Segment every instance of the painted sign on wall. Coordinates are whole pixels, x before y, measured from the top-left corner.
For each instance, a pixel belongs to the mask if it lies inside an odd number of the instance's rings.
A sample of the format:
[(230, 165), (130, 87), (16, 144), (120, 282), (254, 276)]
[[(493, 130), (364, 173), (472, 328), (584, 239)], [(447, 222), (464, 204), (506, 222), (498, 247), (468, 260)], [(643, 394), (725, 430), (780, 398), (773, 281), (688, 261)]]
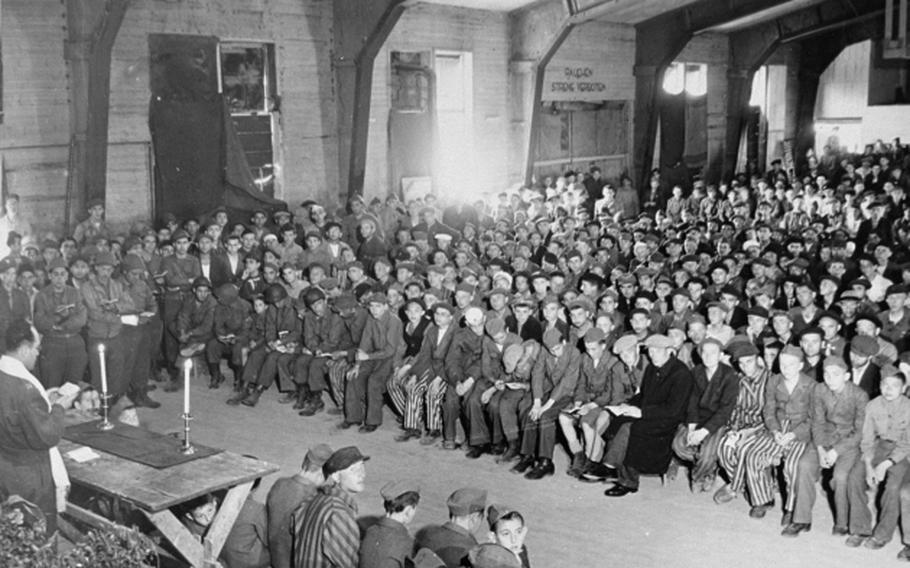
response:
[(545, 73), (543, 96), (544, 101), (601, 101), (610, 99), (609, 77), (606, 69), (588, 62), (566, 63), (553, 63), (547, 66)]

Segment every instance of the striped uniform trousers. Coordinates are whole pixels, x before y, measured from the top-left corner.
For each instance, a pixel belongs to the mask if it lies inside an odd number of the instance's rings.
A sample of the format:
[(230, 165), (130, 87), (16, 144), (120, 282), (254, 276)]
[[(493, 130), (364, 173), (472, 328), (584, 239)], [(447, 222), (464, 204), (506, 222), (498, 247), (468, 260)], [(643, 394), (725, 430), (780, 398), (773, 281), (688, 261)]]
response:
[(409, 390), (406, 386), (409, 377), (396, 378), (393, 374), (388, 383), (387, 389), (394, 406), (403, 418), (403, 427), (407, 430), (420, 430), (422, 426), (425, 397), (429, 387), (429, 370), (419, 377)]
[(332, 397), (336, 405), (339, 409), (343, 409), (346, 383), (345, 375), (352, 366), (346, 359), (327, 361), (328, 374)]
[[(776, 443), (771, 432), (764, 430), (744, 444), (740, 458), (745, 464), (745, 481), (753, 506), (773, 502), (775, 485), (770, 469), (780, 463), (783, 469), (783, 474), (786, 485), (786, 494), (785, 511), (793, 512), (795, 493), (794, 489), (799, 461), (807, 447), (807, 443), (794, 440), (783, 448)], [(742, 489), (742, 480), (738, 487), (734, 479), (731, 488), (737, 491)]]
[(442, 404), (448, 385), (441, 377), (437, 377), (429, 382), (426, 394), (427, 424), (428, 429), (432, 431), (441, 431), (443, 426), (442, 421)]
[(745, 454), (753, 444), (758, 435), (762, 432), (764, 428), (751, 428), (747, 429), (730, 431), (725, 434), (718, 448), (718, 462), (729, 477), (731, 489), (740, 492), (745, 484), (746, 470)]

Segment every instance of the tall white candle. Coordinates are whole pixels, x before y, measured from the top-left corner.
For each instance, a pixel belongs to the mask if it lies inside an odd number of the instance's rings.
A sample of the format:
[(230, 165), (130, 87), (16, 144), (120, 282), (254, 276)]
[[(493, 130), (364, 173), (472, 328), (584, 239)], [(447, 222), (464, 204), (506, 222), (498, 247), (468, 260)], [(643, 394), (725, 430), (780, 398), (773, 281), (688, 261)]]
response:
[(192, 359), (186, 359), (184, 366), (184, 413), (188, 415), (190, 414), (190, 378), (192, 366)]
[(108, 386), (106, 372), (105, 345), (100, 343), (99, 343), (97, 347), (99, 356), (101, 387), (102, 394), (106, 395), (108, 391)]

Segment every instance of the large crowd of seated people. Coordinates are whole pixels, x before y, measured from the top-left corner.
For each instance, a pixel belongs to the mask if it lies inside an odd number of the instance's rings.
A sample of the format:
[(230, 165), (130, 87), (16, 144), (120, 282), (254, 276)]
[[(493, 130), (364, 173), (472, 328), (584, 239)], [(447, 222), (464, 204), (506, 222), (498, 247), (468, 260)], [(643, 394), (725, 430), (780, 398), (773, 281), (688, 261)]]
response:
[[(801, 172), (785, 171), (777, 159), (767, 171), (738, 175), (727, 183), (667, 184), (656, 171), (642, 193), (627, 178), (611, 186), (595, 166), (471, 203), (444, 202), (431, 194), (408, 202), (352, 197), (338, 213), (308, 200), (293, 212), (255, 210), (249, 219), (232, 219), (222, 207), (199, 219), (165, 214), (159, 225), (135, 224), (126, 234), (116, 234), (105, 220), (103, 202), (88, 202), (88, 217), (68, 236), (38, 234), (19, 212), (19, 197), (9, 194), (0, 232), (0, 347), (18, 320), (29, 321), (42, 339), (34, 374), (47, 389), (84, 381), (99, 389), (103, 368), (110, 395), (136, 406), (158, 407), (149, 391), (183, 389), (182, 365), (191, 359), (210, 389), (226, 388), (224, 413), (255, 406), (273, 391), (295, 421), (326, 412), (338, 415), (338, 427), (367, 435), (382, 427), (390, 406), (400, 425), (396, 442), (465, 453), (466, 459), (493, 459), (509, 474), (533, 481), (555, 474), (554, 452), (563, 447), (569, 456), (568, 475), (605, 486), (604, 496), (616, 499), (638, 491), (640, 476), (686, 474), (694, 492), (711, 492), (719, 506), (743, 499), (753, 519), (780, 511), (783, 537), (795, 537), (811, 528), (819, 478), (828, 477), (835, 522), (832, 531), (852, 547), (883, 548), (901, 521), (906, 545), (898, 557), (910, 557), (910, 455), (910, 301), (910, 182), (905, 172), (910, 151), (898, 142), (871, 144), (861, 156), (827, 152), (809, 158)], [(292, 541), (271, 552), (275, 566), (346, 565), (316, 563), (312, 555), (329, 554), (311, 517), (348, 500), (358, 483), (342, 475), (365, 458), (349, 447), (331, 468), (328, 454), (303, 462), (324, 472), (325, 499), (293, 504), (282, 522), (298, 529)], [(398, 486), (383, 494), (388, 515), (400, 523), (412, 517), (418, 491)], [(452, 497), (449, 507), (477, 529), (482, 498), (469, 492)], [(509, 549), (523, 566), (529, 562), (521, 543)], [(436, 553), (432, 534), (423, 545)]]

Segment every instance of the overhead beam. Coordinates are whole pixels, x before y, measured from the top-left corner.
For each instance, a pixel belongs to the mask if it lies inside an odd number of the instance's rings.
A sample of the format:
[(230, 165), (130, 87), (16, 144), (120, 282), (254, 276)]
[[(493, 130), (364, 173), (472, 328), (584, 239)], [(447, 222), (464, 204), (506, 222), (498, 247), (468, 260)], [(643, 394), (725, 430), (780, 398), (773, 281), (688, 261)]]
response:
[(65, 212), (65, 232), (69, 235), (71, 227), (85, 210), (85, 204), (92, 199), (106, 199), (106, 186), (110, 92), (111, 52), (131, 0), (65, 0), (67, 36), (64, 53), (68, 68), (68, 85), (70, 93), (70, 141)]
[(368, 140), (374, 63), (377, 55), (408, 5), (407, 0), (333, 0), (335, 33), (333, 38), (334, 56), (333, 62), (336, 84), (339, 149), (339, 176), (343, 199), (363, 194)]
[(645, 191), (654, 156), (654, 149), (660, 109), (659, 96), (663, 75), (668, 66), (686, 46), (693, 36), (723, 23), (756, 14), (771, 8), (784, 4), (790, 0), (745, 0), (738, 2), (730, 0), (707, 0), (664, 13), (636, 25), (636, 49), (635, 72), (636, 86), (634, 111), (633, 140), (634, 168), (637, 185), (640, 192)]
[(862, 21), (879, 18), (885, 14), (884, 8), (866, 13), (828, 23), (822, 24), (808, 28), (799, 32), (791, 33), (781, 38), (780, 43), (783, 44), (809, 39), (818, 35), (837, 30)]

